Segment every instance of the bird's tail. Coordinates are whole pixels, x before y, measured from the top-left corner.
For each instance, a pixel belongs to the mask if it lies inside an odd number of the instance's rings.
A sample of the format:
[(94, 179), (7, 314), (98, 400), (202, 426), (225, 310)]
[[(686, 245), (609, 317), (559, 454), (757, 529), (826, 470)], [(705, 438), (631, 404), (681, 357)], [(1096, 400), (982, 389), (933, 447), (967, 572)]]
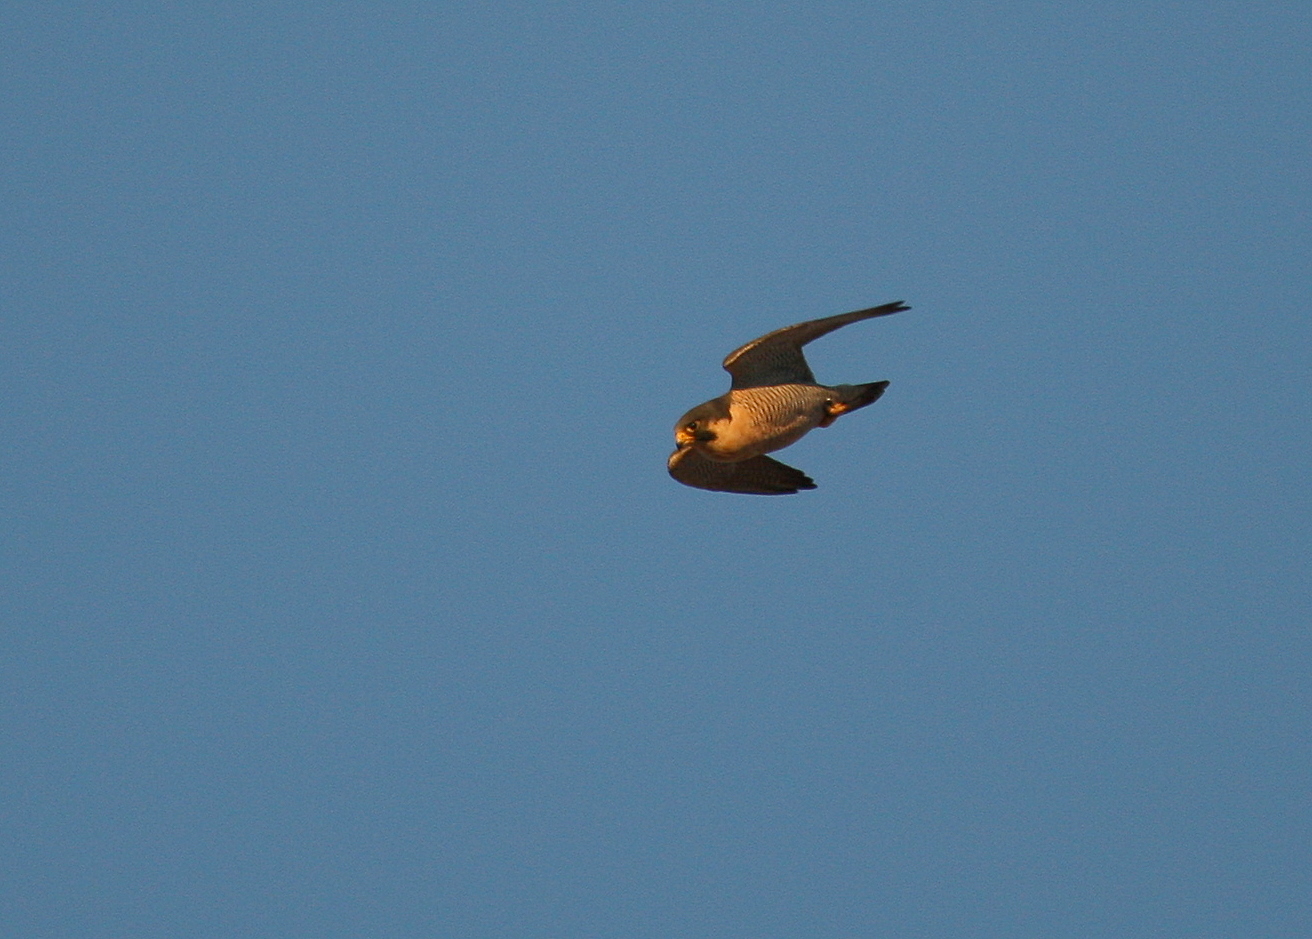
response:
[(833, 402), (828, 405), (826, 415), (820, 422), (819, 426), (826, 427), (843, 414), (865, 407), (875, 402), (884, 392), (889, 384), (888, 380), (871, 383), (854, 385), (840, 385), (833, 388), (838, 394)]

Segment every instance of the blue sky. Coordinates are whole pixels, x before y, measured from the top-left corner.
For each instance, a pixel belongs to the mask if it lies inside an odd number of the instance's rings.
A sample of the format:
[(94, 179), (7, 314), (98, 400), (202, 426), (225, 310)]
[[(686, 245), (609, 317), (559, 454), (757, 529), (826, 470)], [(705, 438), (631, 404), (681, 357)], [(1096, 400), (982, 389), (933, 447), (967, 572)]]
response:
[[(1303, 937), (1312, 933), (1309, 542), (1312, 14), (1303, 4), (815, 4), (37, 4), (5, 10), (0, 108), (2, 493), (0, 927), (22, 936), (885, 937)], [(685, 489), (664, 474), (676, 417), (727, 388), (723, 354), (779, 325), (899, 299), (913, 311), (849, 327), (808, 349), (820, 381), (892, 381), (885, 398), (786, 452), (821, 488), (775, 499)]]

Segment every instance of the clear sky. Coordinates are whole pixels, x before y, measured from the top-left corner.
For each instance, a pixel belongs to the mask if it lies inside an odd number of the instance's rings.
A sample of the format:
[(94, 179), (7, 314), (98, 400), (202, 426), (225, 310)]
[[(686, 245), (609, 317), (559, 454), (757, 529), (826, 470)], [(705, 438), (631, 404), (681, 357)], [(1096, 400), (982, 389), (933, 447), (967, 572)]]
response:
[[(354, 937), (756, 939), (795, 937), (1290, 937), (1312, 936), (1312, 392), (1312, 8), (1305, 3), (820, 3), (36, 3), (5, 6), (0, 64), (0, 500), (0, 932), (17, 937)], [(693, 491), (666, 477), (675, 418), (728, 387), (722, 356), (780, 325), (900, 299), (913, 311), (848, 327), (808, 348), (822, 382), (892, 381), (884, 399), (781, 454), (817, 480), (817, 491), (773, 499)]]

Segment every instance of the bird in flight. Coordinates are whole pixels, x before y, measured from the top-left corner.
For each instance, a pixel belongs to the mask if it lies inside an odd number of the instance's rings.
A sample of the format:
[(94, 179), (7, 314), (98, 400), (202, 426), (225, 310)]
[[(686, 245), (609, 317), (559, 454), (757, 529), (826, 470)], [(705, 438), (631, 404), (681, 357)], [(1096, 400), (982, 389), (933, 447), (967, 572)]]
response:
[(848, 324), (911, 309), (899, 301), (872, 308), (804, 322), (773, 331), (740, 347), (726, 357), (722, 365), (732, 376), (730, 391), (685, 413), (674, 429), (677, 448), (668, 461), (669, 474), (681, 484), (709, 490), (753, 494), (790, 494), (817, 486), (805, 473), (764, 455), (791, 445), (815, 427), (829, 427), (839, 416), (874, 403), (884, 392), (890, 382), (828, 386), (818, 384), (802, 353), (802, 346)]

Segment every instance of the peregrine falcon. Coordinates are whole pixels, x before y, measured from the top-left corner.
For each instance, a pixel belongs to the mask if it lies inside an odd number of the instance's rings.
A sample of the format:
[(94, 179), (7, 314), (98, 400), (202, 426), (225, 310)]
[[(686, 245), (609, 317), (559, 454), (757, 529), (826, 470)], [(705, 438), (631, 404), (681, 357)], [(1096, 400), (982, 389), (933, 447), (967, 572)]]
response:
[(815, 427), (828, 427), (841, 415), (874, 403), (890, 384), (886, 380), (867, 384), (827, 386), (818, 384), (802, 353), (802, 346), (848, 324), (911, 309), (899, 301), (867, 309), (804, 322), (768, 333), (727, 355), (722, 365), (732, 376), (730, 392), (687, 411), (674, 428), (677, 449), (668, 460), (669, 475), (685, 485), (709, 490), (753, 494), (790, 494), (817, 486), (806, 474), (764, 455), (791, 445)]

